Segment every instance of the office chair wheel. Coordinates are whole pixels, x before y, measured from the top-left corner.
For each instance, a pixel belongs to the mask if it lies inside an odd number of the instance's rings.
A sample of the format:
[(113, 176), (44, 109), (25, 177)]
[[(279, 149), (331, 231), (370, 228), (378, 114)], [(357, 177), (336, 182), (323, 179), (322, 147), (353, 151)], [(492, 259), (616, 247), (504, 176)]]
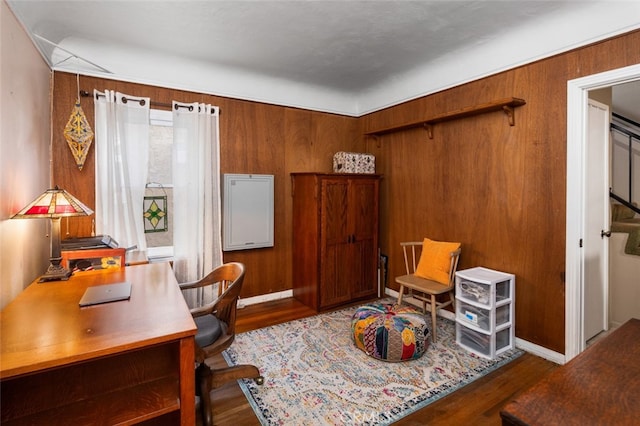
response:
[(263, 385), (264, 381), (264, 377), (262, 376), (258, 376), (260, 377), (256, 377), (254, 380), (257, 385)]

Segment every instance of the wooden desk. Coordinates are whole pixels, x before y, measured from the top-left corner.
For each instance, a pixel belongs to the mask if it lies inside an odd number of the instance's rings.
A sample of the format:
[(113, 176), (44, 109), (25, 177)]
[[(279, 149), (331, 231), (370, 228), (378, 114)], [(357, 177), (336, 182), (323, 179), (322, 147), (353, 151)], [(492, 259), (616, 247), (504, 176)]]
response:
[[(195, 424), (194, 366), (194, 339), (196, 328), (170, 267), (165, 262), (107, 270), (89, 271), (76, 274), (67, 281), (32, 283), (0, 313), (1, 333), (0, 371), (1, 413), (0, 421), (3, 425), (34, 424), (59, 425), (82, 424), (131, 424), (153, 419), (153, 424), (179, 424), (191, 426)], [(77, 304), (88, 286), (129, 280), (132, 285), (131, 300), (80, 308)]]
[(632, 319), (582, 353), (565, 365), (556, 369), (546, 377), (506, 406), (500, 413), (503, 425), (551, 425), (555, 424), (572, 425), (638, 425), (640, 420), (640, 320)]

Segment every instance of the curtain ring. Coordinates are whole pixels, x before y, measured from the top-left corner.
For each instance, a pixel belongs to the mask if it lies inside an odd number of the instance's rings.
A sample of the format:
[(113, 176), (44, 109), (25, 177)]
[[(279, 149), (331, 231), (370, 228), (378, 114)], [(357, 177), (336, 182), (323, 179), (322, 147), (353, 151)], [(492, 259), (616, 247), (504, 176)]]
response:
[[(137, 102), (141, 105), (139, 106), (144, 106), (146, 104), (146, 100), (145, 99), (141, 99)], [(124, 96), (121, 99), (122, 103), (125, 104), (127, 103), (129, 99)]]

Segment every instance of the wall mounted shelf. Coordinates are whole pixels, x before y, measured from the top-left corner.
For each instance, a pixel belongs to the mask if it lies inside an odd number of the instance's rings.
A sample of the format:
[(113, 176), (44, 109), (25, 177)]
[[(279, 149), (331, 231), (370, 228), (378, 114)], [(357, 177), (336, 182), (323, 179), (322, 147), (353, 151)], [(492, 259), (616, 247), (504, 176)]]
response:
[(422, 127), (427, 130), (429, 138), (433, 139), (433, 125), (437, 123), (458, 119), (500, 110), (504, 111), (508, 118), (509, 126), (515, 126), (515, 108), (526, 104), (525, 100), (511, 97), (492, 101), (487, 103), (470, 106), (456, 110), (443, 113), (427, 119), (400, 125), (373, 130), (365, 133), (368, 136), (379, 136), (399, 131)]

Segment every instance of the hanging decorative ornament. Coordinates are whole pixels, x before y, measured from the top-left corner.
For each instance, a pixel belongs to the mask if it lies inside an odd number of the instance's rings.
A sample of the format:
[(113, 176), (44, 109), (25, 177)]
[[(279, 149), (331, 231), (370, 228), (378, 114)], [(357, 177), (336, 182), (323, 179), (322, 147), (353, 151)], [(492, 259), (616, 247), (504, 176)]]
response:
[(85, 161), (93, 139), (94, 134), (80, 105), (79, 86), (79, 75), (78, 78), (78, 95), (77, 100), (71, 114), (70, 118), (65, 127), (64, 131), (64, 135), (69, 147), (76, 162), (77, 167), (82, 170)]

